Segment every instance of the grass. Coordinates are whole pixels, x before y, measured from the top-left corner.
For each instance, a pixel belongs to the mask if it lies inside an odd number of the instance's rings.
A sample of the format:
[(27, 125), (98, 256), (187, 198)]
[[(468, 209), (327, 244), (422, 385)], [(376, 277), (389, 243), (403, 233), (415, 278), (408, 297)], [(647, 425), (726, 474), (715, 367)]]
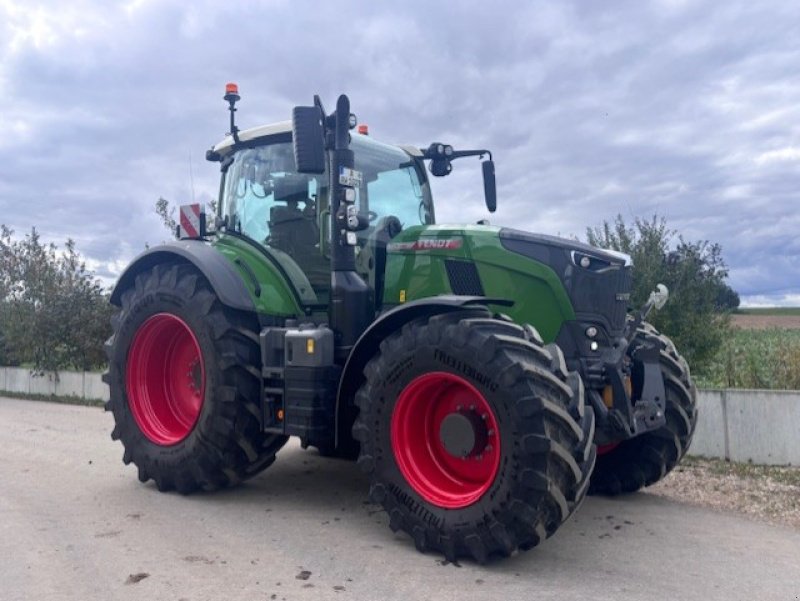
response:
[(761, 307), (757, 308), (740, 308), (735, 311), (736, 314), (753, 315), (780, 316), (800, 316), (800, 307)]
[(13, 398), (28, 400), (51, 402), (74, 405), (99, 407), (103, 407), (105, 402), (97, 399), (85, 399), (81, 397), (73, 396), (62, 396), (24, 393), (18, 392), (0, 391), (0, 397)]
[(800, 330), (792, 330), (774, 328), (761, 330), (746, 330), (734, 329), (724, 342), (711, 364), (702, 371), (694, 374), (697, 384), (702, 387), (723, 388), (743, 388), (800, 390)]

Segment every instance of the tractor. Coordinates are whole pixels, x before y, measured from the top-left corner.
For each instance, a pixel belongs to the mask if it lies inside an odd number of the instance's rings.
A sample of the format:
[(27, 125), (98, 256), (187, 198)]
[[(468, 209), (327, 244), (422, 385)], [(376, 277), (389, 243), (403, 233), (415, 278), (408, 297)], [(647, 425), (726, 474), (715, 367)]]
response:
[(316, 96), (312, 105), (294, 107), (290, 121), (240, 131), (235, 122), (238, 86), (227, 84), (230, 133), (205, 155), (222, 169), (217, 214), (209, 221), (199, 204), (182, 206), (176, 240), (144, 251), (121, 275), (110, 298), (118, 310), (107, 346), (113, 439), (122, 441), (124, 464), (135, 464), (142, 483), (152, 479), (159, 491), (209, 491), (237, 484), (269, 467), (290, 436), (326, 455), (354, 459), (369, 478), (369, 499), (385, 509), (391, 529), (408, 533), (418, 550), (443, 554), (447, 561), (469, 556), (478, 562), (532, 548), (554, 533), (590, 494), (630, 493), (662, 479), (684, 456), (696, 425), (696, 393), (687, 364), (670, 341), (645, 321), (649, 311), (665, 303), (668, 292), (661, 286), (642, 308), (630, 308), (633, 264), (628, 256), (569, 240), (487, 224), (437, 224), (426, 167), (437, 178), (450, 174), (454, 161), (469, 157), (481, 159), (487, 211), (496, 210), (495, 167), (489, 150), (460, 150), (439, 142), (422, 147), (381, 144), (351, 115), (349, 99), (342, 94), (330, 115)]

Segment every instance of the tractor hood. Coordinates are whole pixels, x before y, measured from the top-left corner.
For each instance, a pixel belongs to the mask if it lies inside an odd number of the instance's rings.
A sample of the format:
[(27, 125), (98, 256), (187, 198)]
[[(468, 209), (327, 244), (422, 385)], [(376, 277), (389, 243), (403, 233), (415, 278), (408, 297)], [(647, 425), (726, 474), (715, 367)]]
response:
[(595, 260), (611, 265), (617, 265), (625, 267), (632, 266), (632, 261), (629, 255), (617, 251), (601, 249), (575, 240), (560, 238), (543, 234), (536, 234), (508, 228), (503, 228), (498, 232), (503, 246), (509, 250), (549, 264), (550, 264), (553, 252), (563, 257), (565, 251), (569, 254), (573, 264), (580, 266), (580, 260), (584, 257), (588, 257), (590, 264)]
[(507, 250), (547, 265), (553, 270), (561, 281), (579, 319), (599, 320), (609, 334), (616, 336), (621, 335), (625, 325), (632, 284), (632, 259), (624, 253), (600, 249), (577, 241), (539, 234), (533, 234), (511, 229), (501, 229), (499, 235), (501, 244)]

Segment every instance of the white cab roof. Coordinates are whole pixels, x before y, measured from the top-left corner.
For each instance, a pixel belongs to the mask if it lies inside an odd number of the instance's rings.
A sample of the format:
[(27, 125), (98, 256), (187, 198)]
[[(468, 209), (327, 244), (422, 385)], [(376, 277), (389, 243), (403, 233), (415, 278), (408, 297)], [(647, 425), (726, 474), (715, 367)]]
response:
[[(238, 135), (240, 141), (244, 142), (271, 135), (287, 133), (291, 133), (292, 129), (292, 121), (283, 121), (277, 123), (255, 127), (240, 131)], [(227, 153), (234, 143), (232, 135), (227, 135), (224, 140), (215, 145), (213, 150), (223, 155)]]
[[(277, 123), (250, 128), (239, 132), (239, 141), (245, 142), (272, 135), (280, 134), (291, 133), (292, 129), (292, 122), (287, 120)], [(227, 135), (224, 140), (220, 142), (213, 147), (214, 151), (222, 155), (226, 155), (230, 150), (234, 143), (232, 135)], [(419, 148), (413, 146), (399, 145), (400, 148), (412, 156), (421, 157), (422, 154)]]

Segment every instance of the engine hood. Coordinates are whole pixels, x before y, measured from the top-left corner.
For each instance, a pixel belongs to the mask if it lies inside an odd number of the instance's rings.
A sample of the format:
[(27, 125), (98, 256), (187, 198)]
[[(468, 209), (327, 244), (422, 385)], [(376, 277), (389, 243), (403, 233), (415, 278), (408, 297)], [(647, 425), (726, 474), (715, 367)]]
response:
[(502, 229), (499, 233), (500, 242), (507, 251), (522, 255), (549, 266), (561, 281), (570, 299), (578, 319), (601, 323), (609, 334), (615, 336), (621, 335), (624, 328), (632, 284), (632, 262), (630, 257), (623, 253), (600, 249), (578, 241), (540, 234), (534, 234), (511, 229)]
[(502, 228), (499, 232), (500, 239), (504, 247), (514, 252), (548, 263), (551, 258), (552, 251), (556, 250), (560, 255), (565, 251), (571, 254), (574, 261), (574, 251), (580, 255), (598, 259), (612, 265), (617, 265), (627, 267), (632, 265), (632, 260), (630, 256), (621, 252), (597, 248), (579, 241), (542, 234), (537, 234), (509, 228)]

